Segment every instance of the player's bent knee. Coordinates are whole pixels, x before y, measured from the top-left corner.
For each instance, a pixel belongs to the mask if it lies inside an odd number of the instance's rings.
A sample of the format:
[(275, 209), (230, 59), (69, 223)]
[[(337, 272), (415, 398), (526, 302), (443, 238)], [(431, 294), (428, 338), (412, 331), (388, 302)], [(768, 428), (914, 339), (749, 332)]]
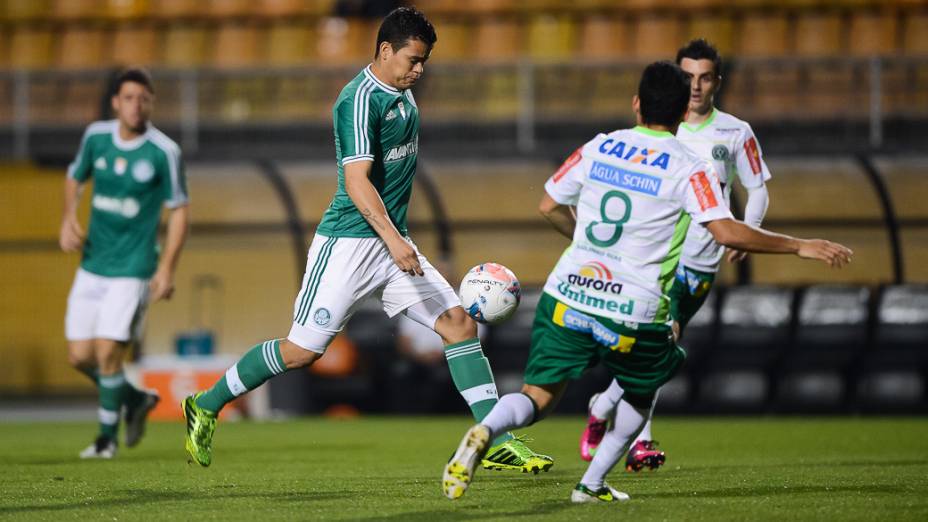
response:
[(477, 324), (460, 306), (449, 309), (440, 316), (436, 322), (435, 326), (435, 330), (446, 340), (451, 343), (460, 342), (477, 337)]
[(321, 357), (324, 353), (315, 351), (310, 348), (304, 348), (286, 339), (280, 340), (280, 352), (287, 369), (294, 369), (309, 366)]

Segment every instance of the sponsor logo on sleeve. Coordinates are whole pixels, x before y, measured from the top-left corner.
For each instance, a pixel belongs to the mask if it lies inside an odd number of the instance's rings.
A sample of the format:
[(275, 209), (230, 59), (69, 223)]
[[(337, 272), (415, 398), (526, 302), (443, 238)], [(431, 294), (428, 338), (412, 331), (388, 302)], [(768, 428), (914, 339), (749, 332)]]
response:
[(752, 137), (744, 143), (744, 148), (753, 172), (756, 176), (762, 172), (761, 161), (755, 138)]
[(590, 179), (598, 181), (629, 190), (656, 196), (660, 189), (662, 182), (661, 178), (631, 171), (597, 162), (594, 162), (590, 172)]
[(690, 177), (690, 183), (702, 211), (718, 206), (718, 203), (707, 176), (704, 171), (700, 171)]
[(556, 183), (566, 175), (569, 170), (579, 163), (582, 158), (581, 148), (578, 148), (568, 157), (555, 173), (552, 178), (553, 182)]
[(324, 326), (328, 325), (331, 319), (331, 315), (329, 311), (325, 308), (319, 308), (314, 312), (313, 318), (315, 323), (320, 326)]

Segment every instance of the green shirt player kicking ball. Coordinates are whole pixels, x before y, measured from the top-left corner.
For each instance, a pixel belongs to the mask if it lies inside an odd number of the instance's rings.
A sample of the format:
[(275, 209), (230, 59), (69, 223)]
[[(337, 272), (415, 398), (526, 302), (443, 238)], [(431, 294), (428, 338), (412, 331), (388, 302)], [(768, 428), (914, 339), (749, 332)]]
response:
[[(192, 459), (204, 467), (211, 463), (211, 444), (217, 414), (225, 404), (283, 371), (308, 366), (324, 355), (326, 348), (363, 300), (372, 294), (381, 300), (385, 312), (391, 317), (401, 313), (441, 335), (445, 346), (445, 353), (455, 385), (479, 422), (497, 402), (498, 395), (489, 363), (484, 357), (474, 320), (463, 310), (454, 290), (407, 237), (407, 211), (417, 164), (419, 121), (418, 107), (410, 89), (423, 74), (424, 66), (437, 39), (433, 27), (422, 13), (412, 8), (399, 8), (387, 15), (379, 29), (374, 60), (343, 88), (335, 103), (333, 113), (338, 182), (334, 199), (325, 211), (309, 250), (305, 275), (294, 304), (292, 326), (286, 338), (269, 340), (250, 349), (211, 389), (187, 398), (182, 405), (187, 422), (186, 448)], [(495, 441), (496, 448), (483, 463), (486, 468), (539, 472), (551, 468), (553, 459), (533, 452), (519, 440), (502, 431)]]
[[(648, 419), (657, 389), (674, 376), (686, 357), (682, 349), (677, 346), (669, 324), (670, 301), (664, 290), (673, 277), (688, 226), (705, 227), (720, 244), (743, 251), (795, 254), (803, 258), (820, 260), (838, 267), (850, 261), (850, 249), (824, 240), (804, 240), (768, 232), (734, 220), (724, 201), (720, 184), (712, 165), (695, 155), (673, 135), (686, 113), (690, 91), (687, 75), (675, 64), (660, 61), (645, 68), (633, 105), (640, 126), (598, 135), (574, 153), (547, 182), (540, 209), (557, 231), (573, 240), (548, 278), (536, 312), (522, 392), (503, 396), (487, 417), (468, 431), (443, 473), (443, 490), (450, 499), (461, 497), (472, 480), (477, 461), (486, 453), (489, 440), (498, 433), (530, 425), (550, 412), (564, 393), (569, 380), (579, 378), (585, 370), (601, 362), (625, 391), (614, 412), (614, 427), (605, 436), (587, 470), (571, 494), (572, 502), (612, 502), (629, 498), (603, 481)], [(590, 284), (591, 271), (598, 273), (596, 284)]]
[[(126, 408), (126, 446), (133, 447), (143, 435), (146, 416), (158, 401), (157, 395), (140, 391), (126, 381), (122, 370), (123, 351), (138, 335), (147, 303), (171, 297), (175, 270), (188, 228), (188, 199), (180, 150), (177, 144), (149, 123), (154, 95), (150, 76), (141, 69), (128, 69), (118, 76), (111, 101), (117, 120), (96, 122), (87, 127), (75, 160), (69, 167), (65, 184), (64, 212), (60, 235), (60, 247), (66, 252), (82, 251), (82, 259), (69, 295), (65, 323), (71, 365), (92, 379), (98, 388), (100, 431), (96, 441), (79, 454), (83, 458), (113, 458), (117, 448), (116, 438), (122, 407)], [(86, 237), (77, 219), (77, 209), (83, 185), (93, 180), (90, 221)], [(157, 234), (162, 205), (169, 209), (166, 241), (159, 260)]]

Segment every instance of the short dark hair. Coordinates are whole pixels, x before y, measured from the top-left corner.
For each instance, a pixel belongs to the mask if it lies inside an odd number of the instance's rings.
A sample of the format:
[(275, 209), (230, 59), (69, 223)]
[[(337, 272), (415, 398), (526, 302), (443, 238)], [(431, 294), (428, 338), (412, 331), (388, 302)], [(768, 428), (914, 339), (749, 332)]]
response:
[(713, 62), (715, 76), (721, 76), (722, 61), (721, 57), (716, 47), (711, 44), (704, 38), (699, 38), (690, 41), (684, 46), (679, 49), (676, 58), (676, 62), (679, 66), (684, 58), (688, 58), (696, 60), (707, 59)]
[(153, 82), (151, 76), (146, 69), (138, 68), (128, 68), (119, 72), (114, 79), (111, 85), (111, 92), (113, 96), (117, 95), (120, 91), (123, 84), (129, 82), (137, 83), (145, 87), (149, 93), (154, 94)]
[(690, 94), (690, 83), (685, 72), (677, 65), (668, 61), (660, 61), (648, 65), (643, 72), (638, 89), (639, 109), (643, 122), (671, 127), (677, 125), (685, 115), (688, 106)]
[(394, 51), (398, 51), (407, 45), (410, 39), (418, 39), (425, 43), (430, 51), (438, 39), (433, 26), (423, 13), (413, 7), (400, 7), (389, 13), (384, 19), (379, 29), (375, 51), (375, 57), (379, 56), (381, 42), (389, 42)]

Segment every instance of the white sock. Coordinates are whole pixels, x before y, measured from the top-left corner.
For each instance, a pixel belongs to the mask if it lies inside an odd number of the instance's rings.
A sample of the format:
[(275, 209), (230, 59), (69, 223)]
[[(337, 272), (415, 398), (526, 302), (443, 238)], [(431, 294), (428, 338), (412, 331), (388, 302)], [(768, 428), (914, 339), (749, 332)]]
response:
[(651, 425), (652, 423), (650, 417), (646, 422), (644, 426), (639, 434), (635, 440), (635, 442), (642, 441), (648, 441), (652, 440), (651, 429)]
[(534, 420), (535, 411), (534, 402), (522, 393), (512, 393), (503, 396), (484, 419), (479, 423), (490, 429), (491, 440), (497, 435), (515, 429), (527, 426)]
[(610, 385), (605, 391), (601, 392), (590, 408), (590, 414), (598, 419), (607, 419), (610, 415), (614, 411), (624, 392), (615, 379), (613, 379)]
[(603, 487), (605, 477), (628, 449), (630, 443), (640, 430), (648, 417), (649, 411), (637, 409), (625, 401), (620, 401), (616, 410), (616, 418), (613, 429), (607, 432), (597, 450), (595, 455), (586, 472), (580, 482), (587, 487), (595, 491)]

